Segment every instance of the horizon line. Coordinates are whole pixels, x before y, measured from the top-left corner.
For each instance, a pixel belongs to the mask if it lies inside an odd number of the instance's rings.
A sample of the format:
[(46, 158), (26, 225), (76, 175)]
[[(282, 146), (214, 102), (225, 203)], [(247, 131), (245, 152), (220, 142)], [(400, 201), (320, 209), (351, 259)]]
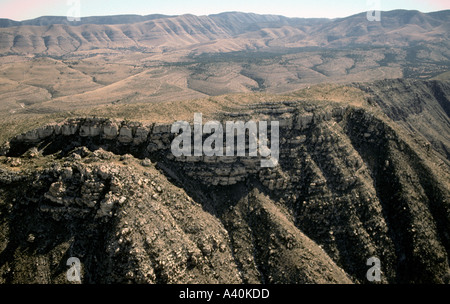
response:
[[(205, 17), (231, 13), (236, 13), (251, 14), (265, 16), (279, 16), (291, 19), (326, 19), (331, 20), (342, 19), (366, 13), (368, 11), (362, 11), (358, 13), (345, 16), (341, 17), (330, 18), (326, 17), (289, 17), (284, 15), (278, 14), (263, 14), (251, 12), (237, 11), (224, 11), (219, 13), (197, 15), (192, 13), (187, 13), (175, 15), (171, 15), (159, 13), (147, 14), (143, 15), (139, 14), (123, 14), (101, 15), (93, 15), (81, 16), (80, 19), (87, 18), (109, 17), (122, 16), (138, 16), (142, 17), (158, 15), (166, 17), (194, 16), (200, 17), (207, 16)], [(55, 15), (42, 15), (37, 17), (29, 19), (18, 20), (12, 19), (5, 17), (0, 17), (0, 20), (8, 20), (16, 22), (23, 22), (35, 20), (41, 18), (50, 17), (65, 18), (73, 16)], [(450, 9), (439, 10), (435, 11), (424, 12), (416, 9), (394, 9), (385, 11), (384, 10), (380, 10), (381, 13), (385, 13), (397, 11), (401, 11), (418, 12), (424, 14), (428, 14), (447, 11), (450, 11)], [(75, 23), (81, 21), (74, 21)]]

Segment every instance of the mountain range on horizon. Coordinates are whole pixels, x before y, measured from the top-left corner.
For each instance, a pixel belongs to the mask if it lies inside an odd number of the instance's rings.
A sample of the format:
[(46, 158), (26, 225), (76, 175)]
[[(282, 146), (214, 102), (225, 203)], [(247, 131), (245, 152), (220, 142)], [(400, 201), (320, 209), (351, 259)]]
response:
[[(329, 21), (348, 18), (367, 13), (363, 12), (342, 17), (333, 18), (319, 17), (288, 17), (277, 14), (260, 14), (251, 12), (229, 11), (224, 11), (224, 12), (213, 14), (197, 15), (190, 13), (175, 15), (160, 14), (156, 13), (147, 15), (133, 14), (104, 15), (80, 17), (80, 20), (76, 21), (69, 21), (68, 16), (45, 15), (30, 19), (20, 20), (20, 21), (8, 18), (0, 18), (0, 27), (8, 27), (26, 25), (42, 26), (60, 24), (72, 25), (95, 24), (125, 24), (141, 22), (164, 18), (170, 18), (184, 16), (206, 16), (210, 17), (221, 16), (236, 14), (241, 14), (265, 16), (280, 16), (288, 19), (301, 20), (314, 20)], [(445, 12), (449, 12), (450, 10), (443, 10), (424, 13), (418, 10), (395, 9), (397, 10), (385, 11), (381, 11), (381, 14), (399, 12), (411, 12), (431, 15), (434, 17), (440, 18)]]
[[(0, 83), (6, 90), (0, 96), (4, 100), (0, 108), (9, 111), (51, 111), (69, 105), (74, 108), (105, 104), (174, 101), (233, 93), (259, 92), (286, 93), (320, 83), (345, 83), (398, 78), (427, 79), (437, 78), (448, 79), (450, 64), (450, 10), (430, 13), (402, 10), (382, 12), (381, 22), (369, 22), (365, 13), (338, 19), (306, 19), (235, 12), (204, 16), (185, 15), (179, 16), (150, 15), (146, 16), (129, 15), (82, 18), (81, 24), (69, 26), (65, 17), (44, 17), (22, 22), (20, 26), (8, 26), (8, 21), (0, 21)], [(8, 94), (13, 90), (18, 94)]]
[(332, 19), (319, 19), (291, 18), (275, 15), (262, 15), (247, 13), (233, 12), (204, 16), (186, 15), (176, 16), (154, 15), (143, 16), (133, 15), (124, 15), (81, 18), (81, 22), (69, 22), (66, 17), (42, 17), (21, 22), (0, 18), (0, 54), (23, 53), (58, 55), (101, 48), (111, 49), (126, 48), (142, 48), (149, 51), (165, 51), (187, 47), (194, 53), (222, 52), (276, 48), (315, 47), (344, 47), (357, 45), (376, 46), (407, 46), (422, 43), (440, 43), (448, 47), (450, 28), (450, 10), (428, 13), (422, 13), (418, 11), (396, 10), (382, 13), (381, 22), (371, 22), (367, 20), (365, 12), (344, 18)]

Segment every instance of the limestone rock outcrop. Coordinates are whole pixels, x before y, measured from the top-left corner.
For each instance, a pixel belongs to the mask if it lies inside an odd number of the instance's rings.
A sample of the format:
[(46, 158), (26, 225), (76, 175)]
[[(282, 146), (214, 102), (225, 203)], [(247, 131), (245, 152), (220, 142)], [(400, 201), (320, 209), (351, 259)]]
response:
[[(367, 258), (378, 257), (382, 264), (382, 283), (444, 283), (449, 273), (450, 233), (449, 167), (442, 159), (415, 142), (387, 118), (374, 111), (331, 103), (322, 105), (302, 102), (278, 102), (252, 105), (239, 113), (220, 113), (216, 119), (223, 123), (230, 120), (280, 121), (280, 152), (278, 165), (271, 168), (261, 168), (261, 157), (239, 156), (190, 156), (174, 157), (170, 148), (174, 135), (169, 124), (145, 124), (99, 118), (72, 119), (18, 135), (2, 148), (0, 179), (1, 197), (2, 214), (14, 214), (16, 222), (4, 227), (3, 238), (14, 225), (21, 226), (26, 219), (35, 224), (33, 229), (42, 230), (42, 222), (56, 228), (70, 224), (69, 236), (83, 235), (88, 241), (63, 242), (61, 246), (75, 246), (77, 254), (82, 255), (86, 248), (103, 248), (89, 253), (85, 260), (87, 282), (103, 282), (107, 276), (109, 282), (140, 282), (163, 283), (175, 282), (290, 283), (366, 283)], [(42, 169), (25, 169), (18, 174), (18, 168), (27, 168), (36, 158), (46, 160), (48, 164)], [(20, 279), (6, 271), (0, 264), (0, 273), (9, 280)], [(91, 259), (98, 254), (107, 257), (99, 266)], [(57, 249), (57, 233), (46, 234)], [(11, 197), (19, 197), (16, 209), (9, 207)], [(19, 234), (10, 244), (19, 244), (22, 240)], [(35, 231), (27, 231), (24, 240), (31, 234), (37, 235)], [(33, 148), (34, 158), (27, 157)], [(40, 244), (38, 236), (32, 244)], [(94, 273), (109, 274), (103, 277)]]

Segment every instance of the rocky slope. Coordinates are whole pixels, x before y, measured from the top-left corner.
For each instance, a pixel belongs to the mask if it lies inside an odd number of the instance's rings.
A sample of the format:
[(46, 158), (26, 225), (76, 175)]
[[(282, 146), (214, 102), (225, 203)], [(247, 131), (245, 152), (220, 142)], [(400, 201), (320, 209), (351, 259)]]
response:
[(175, 158), (170, 151), (171, 140), (170, 125), (137, 123), (96, 118), (76, 119), (43, 127), (15, 137), (2, 147), (0, 186), (1, 235), (0, 240), (0, 277), (3, 282), (65, 282), (66, 260), (73, 256), (79, 257), (83, 267), (83, 282), (134, 282), (167, 283), (207, 282), (232, 283), (366, 283), (367, 259), (374, 256), (381, 259), (382, 283), (442, 283), (448, 281), (450, 240), (449, 167), (438, 153), (419, 144), (397, 124), (376, 110), (330, 103), (306, 102), (279, 102), (254, 105), (239, 112), (216, 114), (219, 121), (234, 120), (280, 121), (280, 162), (276, 168), (260, 168), (258, 158), (242, 157), (215, 158), (207, 157)]
[(422, 144), (426, 147), (432, 145), (435, 150), (441, 153), (444, 159), (450, 160), (450, 134), (448, 131), (450, 127), (450, 83), (439, 81), (419, 81), (411, 80), (397, 79), (395, 80), (389, 80), (379, 81), (369, 84), (356, 84), (355, 86), (367, 93), (368, 99), (372, 104), (380, 107), (387, 116), (413, 134), (419, 139), (423, 135)]

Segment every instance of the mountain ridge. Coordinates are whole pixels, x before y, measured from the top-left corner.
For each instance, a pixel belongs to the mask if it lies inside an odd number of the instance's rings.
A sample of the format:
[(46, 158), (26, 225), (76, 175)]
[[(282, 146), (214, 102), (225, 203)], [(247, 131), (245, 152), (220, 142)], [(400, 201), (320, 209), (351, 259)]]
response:
[[(235, 12), (203, 16), (188, 15), (172, 16), (150, 15), (146, 16), (128, 15), (97, 17), (87, 17), (79, 23), (70, 23), (63, 17), (42, 17), (17, 24), (6, 19), (0, 22), (4, 27), (0, 29), (0, 54), (11, 53), (51, 54), (57, 55), (68, 54), (83, 50), (91, 50), (97, 48), (113, 49), (134, 47), (143, 48), (151, 51), (167, 49), (202, 48), (202, 44), (226, 40), (236, 51), (254, 48), (266, 48), (270, 46), (289, 47), (315, 46), (326, 47), (337, 47), (357, 45), (379, 45), (406, 46), (423, 42), (449, 41), (450, 10), (431, 13), (424, 13), (413, 11), (396, 10), (382, 13), (381, 22), (369, 22), (364, 13), (358, 14), (344, 18), (330, 19), (312, 19), (292, 18), (276, 15), (263, 15)], [(278, 30), (278, 36), (273, 37), (261, 36), (261, 32), (268, 29)]]
[[(298, 20), (305, 20), (310, 21), (314, 20), (319, 21), (329, 21), (346, 19), (358, 16), (366, 16), (366, 12), (357, 13), (349, 16), (332, 18), (318, 17), (287, 17), (282, 15), (272, 14), (261, 14), (248, 12), (234, 11), (224, 11), (224, 12), (205, 15), (198, 15), (187, 13), (178, 15), (152, 14), (145, 15), (133, 14), (102, 15), (81, 17), (79, 21), (68, 21), (66, 16), (62, 16), (52, 15), (36, 17), (36, 18), (19, 21), (7, 18), (0, 18), (0, 28), (11, 23), (11, 26), (28, 25), (37, 25), (68, 24), (80, 25), (83, 24), (103, 24), (120, 24), (118, 22), (127, 20), (129, 21), (121, 24), (141, 22), (161, 18), (167, 18), (185, 16), (198, 16), (217, 17), (240, 14), (259, 16), (270, 16), (281, 17), (285, 19)], [(385, 11), (381, 11), (381, 14), (386, 15), (402, 13), (411, 14), (423, 14), (445, 20), (450, 12), (450, 10), (443, 10), (428, 12), (425, 13), (418, 10), (394, 9), (396, 10)], [(5, 23), (3, 26), (1, 22)]]

